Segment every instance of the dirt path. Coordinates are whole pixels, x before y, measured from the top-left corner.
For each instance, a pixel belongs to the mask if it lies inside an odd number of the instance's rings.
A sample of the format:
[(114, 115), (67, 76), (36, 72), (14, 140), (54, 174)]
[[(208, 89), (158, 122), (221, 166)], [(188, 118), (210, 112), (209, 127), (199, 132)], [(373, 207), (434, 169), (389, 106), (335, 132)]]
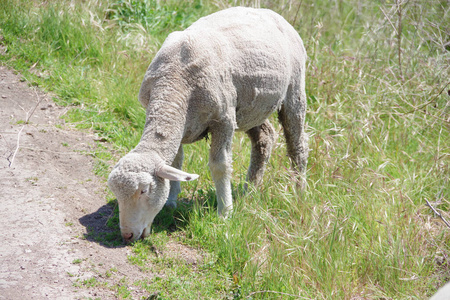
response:
[[(92, 173), (94, 160), (86, 154), (96, 149), (95, 136), (89, 133), (71, 130), (60, 117), (67, 109), (55, 105), (48, 96), (27, 86), (26, 82), (21, 82), (21, 77), (4, 67), (0, 67), (0, 241), (0, 299), (76, 299), (89, 297), (94, 298), (109, 299), (117, 297), (117, 285), (128, 285), (151, 274), (144, 274), (135, 266), (127, 263), (130, 247), (107, 248), (87, 237), (87, 230), (109, 231), (105, 225), (112, 208), (106, 205), (105, 194), (106, 184)], [(149, 294), (134, 287), (130, 296), (136, 299)], [(86, 288), (81, 282), (94, 277), (97, 284), (94, 288)], [(14, 157), (19, 136), (19, 148)], [(30, 116), (29, 124), (22, 123)]]

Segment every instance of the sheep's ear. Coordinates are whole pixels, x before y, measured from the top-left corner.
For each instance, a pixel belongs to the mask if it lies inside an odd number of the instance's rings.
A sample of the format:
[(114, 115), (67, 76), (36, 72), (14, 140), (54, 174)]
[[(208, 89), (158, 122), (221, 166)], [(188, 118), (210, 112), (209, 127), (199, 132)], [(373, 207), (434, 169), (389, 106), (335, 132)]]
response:
[(162, 178), (168, 179), (172, 181), (191, 181), (196, 179), (200, 176), (196, 174), (190, 174), (182, 171), (173, 167), (166, 165), (164, 165), (158, 169), (155, 173), (158, 176)]

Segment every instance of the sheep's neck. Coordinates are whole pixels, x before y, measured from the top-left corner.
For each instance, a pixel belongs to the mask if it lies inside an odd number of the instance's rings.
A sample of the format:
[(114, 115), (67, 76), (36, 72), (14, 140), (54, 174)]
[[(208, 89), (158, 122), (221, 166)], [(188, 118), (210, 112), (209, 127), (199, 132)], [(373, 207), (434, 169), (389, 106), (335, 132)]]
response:
[(187, 109), (186, 97), (175, 97), (168, 101), (157, 99), (152, 99), (147, 110), (146, 122), (141, 139), (134, 151), (139, 152), (156, 152), (164, 160), (166, 164), (171, 164), (175, 157), (180, 146), (185, 126)]

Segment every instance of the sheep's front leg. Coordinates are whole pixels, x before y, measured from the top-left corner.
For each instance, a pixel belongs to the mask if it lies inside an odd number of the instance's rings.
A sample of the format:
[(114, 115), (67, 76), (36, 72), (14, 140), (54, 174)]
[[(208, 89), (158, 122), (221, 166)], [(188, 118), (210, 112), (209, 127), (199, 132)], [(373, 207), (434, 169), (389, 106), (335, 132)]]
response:
[(231, 124), (227, 125), (222, 124), (214, 129), (210, 127), (211, 137), (211, 144), (209, 162), (211, 173), (216, 189), (216, 195), (218, 206), (218, 214), (225, 218), (231, 214), (233, 208), (232, 199), (231, 183), (232, 163), (232, 138), (235, 130)]
[[(168, 198), (165, 205), (172, 208), (176, 208), (177, 206), (177, 201), (178, 195), (181, 191), (181, 186), (179, 181), (170, 181), (170, 189)], [(180, 170), (182, 169), (182, 166), (184, 158), (184, 154), (182, 145), (180, 145), (178, 152), (171, 166)]]

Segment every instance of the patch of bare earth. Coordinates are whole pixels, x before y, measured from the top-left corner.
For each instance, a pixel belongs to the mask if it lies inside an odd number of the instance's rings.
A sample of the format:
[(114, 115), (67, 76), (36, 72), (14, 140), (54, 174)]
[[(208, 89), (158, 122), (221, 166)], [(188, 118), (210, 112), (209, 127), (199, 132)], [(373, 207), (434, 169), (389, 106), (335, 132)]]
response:
[[(94, 133), (72, 130), (60, 117), (67, 109), (54, 104), (47, 95), (30, 87), (9, 69), (0, 66), (0, 201), (1, 205), (0, 216), (0, 299), (78, 299), (89, 298), (112, 299), (118, 297), (118, 287), (125, 285), (135, 300), (152, 294), (133, 285), (134, 281), (152, 278), (152, 272), (143, 272), (128, 262), (127, 256), (131, 254), (131, 248), (127, 246), (109, 247), (96, 242), (92, 235), (111, 232), (106, 223), (114, 208), (105, 204), (106, 185), (103, 179), (97, 178), (93, 173), (94, 160), (89, 154), (97, 148)], [(170, 244), (182, 256), (190, 255), (188, 259), (198, 260), (195, 253), (183, 253), (190, 249)]]
[(164, 253), (163, 253), (166, 257), (180, 260), (187, 264), (191, 265), (195, 267), (202, 263), (204, 258), (202, 254), (198, 250), (176, 242), (170, 240), (165, 246)]

